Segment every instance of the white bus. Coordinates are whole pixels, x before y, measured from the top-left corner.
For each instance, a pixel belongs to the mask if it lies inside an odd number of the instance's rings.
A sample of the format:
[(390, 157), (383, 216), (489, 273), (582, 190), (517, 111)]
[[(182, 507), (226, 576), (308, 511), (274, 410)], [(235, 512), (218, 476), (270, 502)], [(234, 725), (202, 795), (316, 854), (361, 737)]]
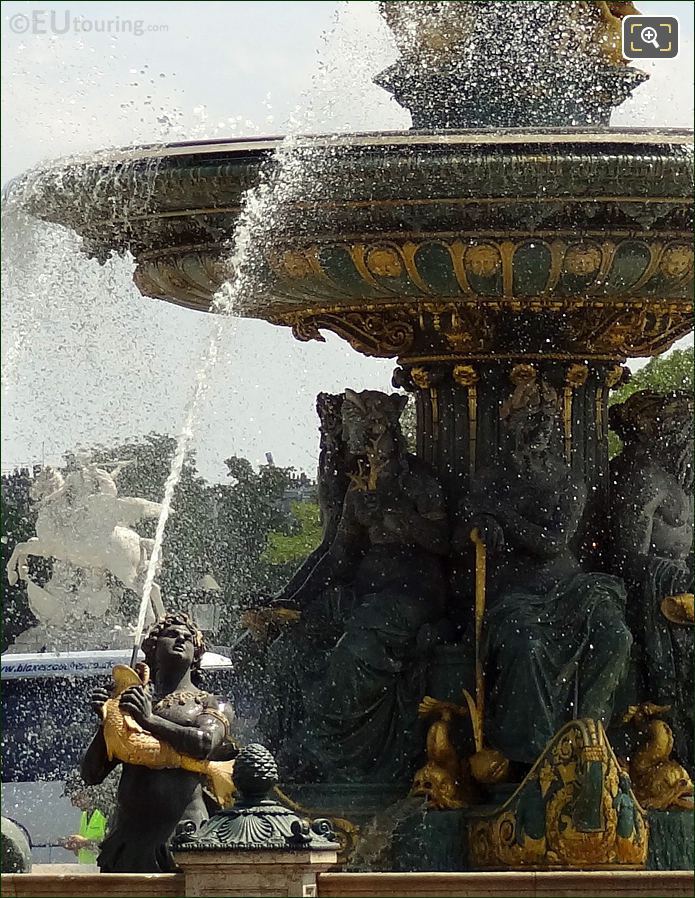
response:
[[(130, 663), (130, 650), (84, 652), (21, 654), (6, 653), (1, 656), (1, 683), (2, 727), (1, 734), (2, 786), (1, 795), (2, 815), (14, 821), (29, 834), (33, 864), (58, 863), (76, 863), (75, 855), (61, 846), (62, 840), (78, 831), (80, 813), (63, 794), (66, 776), (78, 768), (83, 753), (95, 730), (97, 722), (89, 706), (89, 695), (95, 686), (108, 686), (113, 665)], [(231, 691), (231, 659), (208, 651), (201, 660), (206, 689), (228, 695)]]

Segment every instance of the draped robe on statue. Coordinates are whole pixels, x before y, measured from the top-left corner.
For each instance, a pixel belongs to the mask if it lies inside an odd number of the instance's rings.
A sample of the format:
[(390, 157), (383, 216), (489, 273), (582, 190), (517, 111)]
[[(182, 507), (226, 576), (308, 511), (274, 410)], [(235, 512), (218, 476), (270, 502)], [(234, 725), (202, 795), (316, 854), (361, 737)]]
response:
[(518, 387), (512, 407), (505, 410), (512, 450), (506, 450), (497, 466), (481, 471), (461, 509), (462, 524), (456, 542), (462, 546), (475, 526), (486, 544), (488, 557), (487, 610), (484, 626), (483, 650), (487, 692), (485, 721), (487, 742), (512, 761), (527, 764), (535, 761), (553, 735), (572, 717), (590, 717), (608, 723), (612, 714), (615, 690), (627, 671), (632, 638), (624, 620), (625, 590), (622, 581), (614, 576), (583, 572), (572, 548), (587, 498), (584, 483), (575, 478), (561, 453), (552, 450), (556, 419), (556, 397), (553, 388), (532, 383)]

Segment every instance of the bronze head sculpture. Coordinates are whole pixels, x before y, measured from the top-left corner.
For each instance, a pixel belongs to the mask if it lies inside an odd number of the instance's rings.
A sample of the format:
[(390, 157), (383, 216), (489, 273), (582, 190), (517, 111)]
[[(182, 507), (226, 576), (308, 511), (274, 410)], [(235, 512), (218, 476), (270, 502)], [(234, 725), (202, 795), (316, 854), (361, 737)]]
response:
[(623, 403), (614, 405), (609, 410), (610, 427), (617, 433), (627, 451), (631, 452), (651, 454), (656, 450), (664, 464), (687, 490), (691, 489), (693, 481), (693, 395), (683, 390), (664, 393), (648, 390), (644, 390), (633, 394)]

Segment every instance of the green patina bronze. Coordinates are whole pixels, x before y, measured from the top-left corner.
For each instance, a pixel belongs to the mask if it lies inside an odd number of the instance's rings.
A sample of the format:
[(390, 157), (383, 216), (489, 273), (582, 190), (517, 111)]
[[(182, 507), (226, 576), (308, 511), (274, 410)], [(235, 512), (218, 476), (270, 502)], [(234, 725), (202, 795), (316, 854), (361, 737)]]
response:
[[(624, 359), (659, 354), (692, 329), (692, 134), (675, 129), (609, 129), (610, 113), (645, 77), (624, 64), (619, 46), (620, 21), (631, 3), (390, 3), (380, 4), (401, 56), (375, 79), (412, 113), (414, 129), (405, 133), (181, 144), (115, 152), (34, 175), (21, 200), (30, 213), (76, 230), (87, 254), (104, 261), (112, 251), (134, 255), (136, 284), (143, 294), (207, 312), (220, 286), (234, 277), (229, 250), (246, 191), (264, 181), (276, 201), (267, 220), (253, 222), (246, 286), (235, 313), (290, 327), (298, 340), (322, 340), (332, 330), (365, 355), (398, 360), (393, 384), (413, 394), (417, 416), (417, 459), (404, 452), (398, 421), (402, 397), (347, 393), (321, 400), (322, 446), (319, 485), (324, 530), (322, 543), (265, 614), (267, 649), (258, 691), (262, 726), (300, 794), (319, 780), (323, 806), (362, 821), (373, 794), (407, 793), (412, 774), (423, 762), (417, 704), (424, 694), (459, 703), (465, 687), (482, 720), (474, 746), (470, 732), (451, 732), (452, 748), (465, 759), (490, 747), (513, 761), (507, 799), (481, 776), (477, 809), (427, 813), (422, 823), (404, 822), (395, 833), (396, 868), (445, 869), (444, 846), (459, 843), (454, 866), (577, 865), (679, 866), (685, 861), (683, 813), (650, 811), (648, 823), (603, 731), (625, 744), (633, 777), (643, 777), (651, 746), (624, 728), (627, 711), (673, 695), (677, 752), (692, 739), (685, 659), (692, 656), (692, 622), (661, 620), (661, 603), (672, 590), (693, 587), (683, 545), (692, 543), (693, 512), (681, 493), (685, 478), (644, 457), (630, 481), (630, 444), (611, 474), (608, 453), (608, 392), (622, 382)], [(674, 801), (685, 798), (690, 757), (666, 754), (654, 776), (675, 777)], [(584, 752), (567, 775), (559, 732), (575, 734)], [(652, 433), (651, 450), (670, 444), (671, 416)], [(641, 544), (646, 525), (664, 537), (651, 549)], [(566, 815), (577, 841), (567, 842), (555, 813)], [(677, 431), (691, 426), (693, 404), (675, 423)], [(662, 520), (679, 531), (675, 554)], [(647, 499), (656, 483), (663, 501), (656, 510)], [(648, 625), (632, 609), (648, 604)], [(205, 833), (218, 845), (218, 822)], [(288, 625), (287, 606), (302, 616)], [(611, 491), (613, 475), (626, 487)], [(478, 556), (469, 537), (477, 529)]]

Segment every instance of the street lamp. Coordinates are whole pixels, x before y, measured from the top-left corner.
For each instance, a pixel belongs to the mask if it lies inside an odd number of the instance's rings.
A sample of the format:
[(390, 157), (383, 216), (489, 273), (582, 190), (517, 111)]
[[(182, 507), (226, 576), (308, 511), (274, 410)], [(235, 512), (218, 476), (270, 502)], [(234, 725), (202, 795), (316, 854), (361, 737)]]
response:
[(217, 601), (217, 599), (221, 592), (220, 586), (210, 574), (206, 574), (197, 584), (191, 598), (201, 600), (190, 604), (190, 615), (196, 625), (206, 634), (212, 633), (218, 629), (221, 616), (221, 608)]
[(218, 604), (210, 602), (201, 602), (191, 605), (191, 616), (195, 624), (206, 634), (216, 631), (220, 623), (221, 609)]

